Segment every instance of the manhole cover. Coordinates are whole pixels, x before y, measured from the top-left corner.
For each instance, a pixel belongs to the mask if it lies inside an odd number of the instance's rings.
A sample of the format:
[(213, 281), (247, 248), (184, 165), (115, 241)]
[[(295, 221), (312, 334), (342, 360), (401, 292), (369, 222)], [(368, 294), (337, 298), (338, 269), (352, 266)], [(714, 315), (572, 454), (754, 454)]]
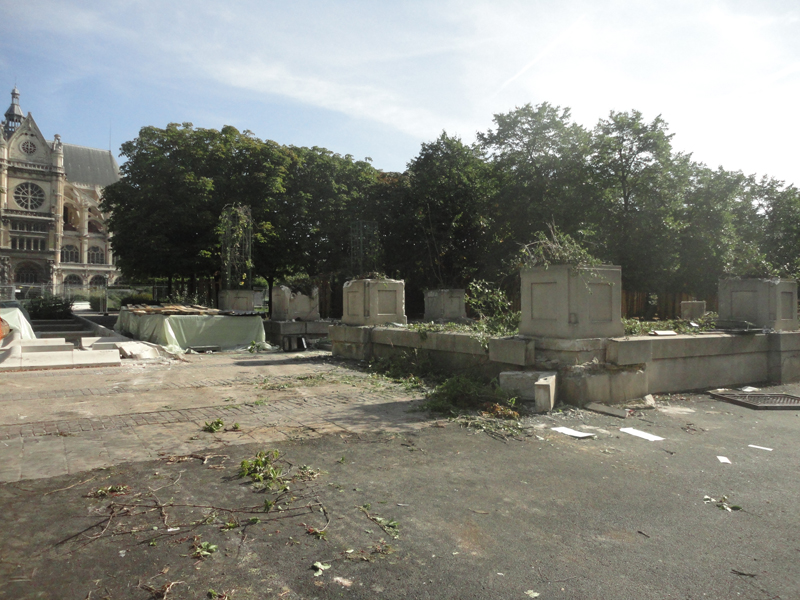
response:
[(737, 393), (710, 393), (712, 397), (718, 398), (728, 402), (754, 409), (761, 410), (771, 409), (772, 410), (800, 410), (800, 397), (784, 394)]

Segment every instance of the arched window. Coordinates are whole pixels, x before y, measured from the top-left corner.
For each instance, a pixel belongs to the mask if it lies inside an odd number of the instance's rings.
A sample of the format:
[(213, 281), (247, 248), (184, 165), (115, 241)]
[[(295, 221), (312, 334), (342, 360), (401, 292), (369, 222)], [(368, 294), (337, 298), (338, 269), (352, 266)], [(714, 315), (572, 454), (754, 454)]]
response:
[(105, 253), (101, 248), (96, 246), (91, 246), (88, 251), (88, 264), (105, 264)]
[(66, 245), (62, 246), (61, 253), (61, 263), (76, 263), (80, 262), (79, 251), (77, 247), (73, 245)]
[(32, 267), (28, 266), (21, 266), (16, 270), (15, 277), (15, 282), (21, 284), (34, 284), (38, 282), (38, 274), (37, 270)]
[(83, 281), (81, 277), (75, 274), (71, 274), (66, 276), (64, 280), (64, 286), (83, 286)]
[(45, 194), (43, 189), (39, 186), (33, 183), (25, 182), (16, 186), (14, 193), (14, 201), (22, 208), (28, 210), (35, 210), (42, 206), (45, 200)]
[(90, 281), (90, 287), (106, 287), (106, 278), (101, 275), (95, 275)]

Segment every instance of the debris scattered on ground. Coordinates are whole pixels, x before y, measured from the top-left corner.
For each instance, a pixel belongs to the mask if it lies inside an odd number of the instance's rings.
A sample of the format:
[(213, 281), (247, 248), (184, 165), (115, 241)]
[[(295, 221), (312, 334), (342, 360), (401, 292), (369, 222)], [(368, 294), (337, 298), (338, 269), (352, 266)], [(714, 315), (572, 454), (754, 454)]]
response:
[(331, 564), (325, 564), (317, 560), (312, 566), (315, 571), (314, 576), (318, 576), (322, 575), (324, 571), (331, 568)]
[(583, 407), (591, 411), (616, 417), (624, 419), (630, 415), (627, 409), (621, 409), (597, 403), (589, 403)]
[(740, 389), (743, 392), (755, 392), (760, 390), (760, 388), (758, 388), (750, 386), (746, 386)]
[(773, 449), (756, 445), (749, 444), (748, 447), (768, 451), (773, 451)]
[(707, 431), (705, 429), (696, 427), (693, 423), (687, 423), (686, 426), (681, 427), (681, 429), (691, 434), (703, 432)]
[(658, 411), (665, 414), (674, 415), (680, 415), (691, 414), (697, 412), (693, 409), (688, 407), (667, 405), (658, 407)]
[(655, 407), (656, 403), (654, 397), (650, 394), (648, 394), (644, 396), (644, 401), (645, 405), (651, 407)]
[(731, 572), (736, 575), (747, 577), (755, 577), (758, 575), (740, 571), (735, 569), (731, 569)]
[(483, 432), (499, 440), (506, 441), (511, 438), (515, 438), (521, 436), (523, 432), (518, 420), (500, 419), (489, 416), (482, 415), (461, 415), (453, 419), (458, 422), (464, 427), (476, 430), (478, 432)]
[(723, 456), (717, 456), (718, 459), (720, 463), (729, 464), (731, 464), (731, 462), (727, 457)]
[(729, 504), (727, 496), (721, 496), (720, 499), (716, 499), (707, 495), (704, 495), (703, 502), (707, 504), (715, 504), (719, 509), (724, 510), (728, 512), (738, 511), (743, 510), (741, 506)]
[(565, 427), (555, 427), (551, 430), (580, 439), (592, 437), (596, 437), (596, 434), (592, 433), (576, 431), (576, 430)]
[(620, 431), (638, 437), (642, 438), (649, 441), (661, 441), (666, 439), (643, 431), (628, 427), (630, 428), (621, 428)]
[(540, 594), (539, 593), (532, 590), (528, 590), (524, 592), (526, 596), (530, 597), (531, 598), (536, 598), (540, 596)]

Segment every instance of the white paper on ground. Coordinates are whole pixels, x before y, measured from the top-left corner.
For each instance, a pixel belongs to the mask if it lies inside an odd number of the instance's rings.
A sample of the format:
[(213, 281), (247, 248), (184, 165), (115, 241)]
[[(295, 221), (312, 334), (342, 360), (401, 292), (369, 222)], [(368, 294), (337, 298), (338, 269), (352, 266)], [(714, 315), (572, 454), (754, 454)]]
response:
[(740, 389), (743, 392), (753, 392), (758, 391), (761, 389), (754, 387), (750, 386), (746, 386)]
[(728, 464), (732, 464), (730, 460), (727, 457), (723, 456), (717, 456), (718, 460), (722, 463)]
[(660, 441), (664, 439), (664, 438), (657, 436), (632, 428), (621, 428), (620, 431), (651, 441)]
[(756, 445), (751, 445), (753, 444), (747, 446), (749, 447), (759, 449), (767, 451), (773, 451), (773, 449)]
[(555, 427), (551, 429), (553, 430), (573, 437), (580, 438), (595, 437), (595, 434), (591, 433), (577, 431), (566, 427)]

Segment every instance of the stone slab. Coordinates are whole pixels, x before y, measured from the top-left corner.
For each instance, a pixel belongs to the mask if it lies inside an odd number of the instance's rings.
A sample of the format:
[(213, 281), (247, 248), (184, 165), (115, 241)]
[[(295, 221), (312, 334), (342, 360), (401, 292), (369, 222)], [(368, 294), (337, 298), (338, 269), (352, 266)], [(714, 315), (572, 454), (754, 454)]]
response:
[(591, 402), (582, 407), (588, 410), (624, 419), (628, 417), (629, 415), (628, 411), (624, 409), (620, 409), (603, 404)]
[(521, 366), (532, 365), (535, 361), (535, 341), (518, 338), (493, 338), (489, 340), (489, 357), (491, 361)]

